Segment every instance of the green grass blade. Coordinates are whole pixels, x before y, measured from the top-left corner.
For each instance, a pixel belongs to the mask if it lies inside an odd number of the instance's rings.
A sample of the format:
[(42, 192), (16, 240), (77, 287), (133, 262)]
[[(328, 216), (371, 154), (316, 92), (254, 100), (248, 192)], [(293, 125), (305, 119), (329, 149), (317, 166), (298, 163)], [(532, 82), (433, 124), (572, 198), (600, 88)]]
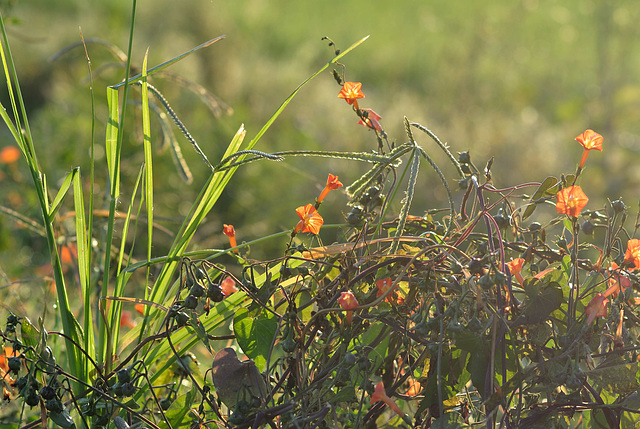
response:
[[(411, 157), (410, 164), (406, 167), (410, 167), (409, 176), (407, 187), (405, 192), (405, 196), (402, 200), (402, 205), (399, 214), (398, 225), (395, 234), (395, 238), (399, 238), (403, 235), (407, 219), (415, 191), (415, 187), (417, 180), (420, 162), (419, 154), (413, 151)], [(395, 254), (398, 249), (400, 241), (399, 240), (395, 240), (390, 247), (389, 252), (391, 254)]]
[(67, 194), (72, 182), (75, 178), (79, 171), (76, 167), (73, 171), (68, 174), (62, 184), (60, 189), (57, 194), (52, 203), (48, 213), (49, 221), (53, 221), (63, 201)]
[[(142, 115), (144, 143), (145, 169), (145, 188), (144, 186), (147, 215), (147, 260), (151, 260), (151, 254), (153, 227), (153, 205), (154, 201), (153, 174), (153, 167), (151, 145), (150, 113), (148, 96), (147, 71), (148, 49), (144, 58), (142, 72)], [(149, 274), (147, 271), (147, 279)]]
[(118, 141), (119, 118), (118, 99), (118, 91), (108, 86), (107, 91), (107, 99), (109, 114), (106, 129), (106, 152), (107, 164), (112, 190), (112, 194), (117, 198), (119, 195), (119, 170), (117, 166), (119, 162), (117, 158), (118, 150), (117, 151)]
[[(77, 244), (77, 255), (80, 284), (84, 303), (83, 314), (84, 350), (92, 357), (95, 351), (93, 325), (93, 318), (91, 308), (92, 291), (91, 284), (91, 238), (87, 231), (87, 226), (85, 215), (84, 201), (80, 169), (76, 167), (74, 176), (73, 185), (75, 217), (75, 225)], [(83, 357), (83, 381), (89, 382), (88, 375), (93, 368), (89, 366), (90, 362)]]
[[(226, 37), (226, 35), (221, 35), (202, 44), (174, 58), (163, 63), (148, 70), (147, 76), (150, 76), (157, 72), (166, 68), (190, 55), (201, 49), (205, 48)], [(116, 89), (126, 84), (132, 84), (138, 81), (143, 79), (143, 73), (131, 77), (128, 81), (122, 82), (112, 87)]]

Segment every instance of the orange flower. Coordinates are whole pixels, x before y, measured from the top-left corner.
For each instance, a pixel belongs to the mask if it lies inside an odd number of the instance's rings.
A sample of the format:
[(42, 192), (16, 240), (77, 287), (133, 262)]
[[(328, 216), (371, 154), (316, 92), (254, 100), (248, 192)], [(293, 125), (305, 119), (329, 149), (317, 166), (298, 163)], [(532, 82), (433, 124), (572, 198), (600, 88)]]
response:
[[(392, 279), (389, 277), (376, 281), (376, 286), (378, 289), (376, 296), (379, 297), (385, 294), (391, 287), (393, 283)], [(389, 302), (393, 302), (393, 293), (389, 293), (386, 297), (386, 301)]]
[(632, 285), (631, 281), (628, 276), (621, 274), (618, 270), (618, 266), (614, 261), (609, 269), (611, 273), (608, 282), (609, 288), (604, 292), (603, 296), (606, 297), (613, 294), (614, 298), (619, 294), (617, 293), (623, 292)]
[(301, 220), (299, 221), (294, 230), (294, 233), (303, 232), (310, 232), (317, 235), (320, 229), (324, 222), (323, 218), (319, 214), (316, 209), (312, 204), (308, 204), (305, 206), (301, 206), (296, 209), (296, 211)]
[(366, 108), (361, 111), (367, 113), (367, 118), (364, 120), (359, 120), (358, 124), (362, 125), (375, 130), (380, 133), (384, 132), (381, 125), (380, 126), (379, 120), (383, 118), (370, 108)]
[(362, 84), (359, 82), (345, 82), (341, 90), (338, 95), (339, 98), (343, 98), (349, 105), (353, 104), (355, 109), (359, 109), (357, 99), (365, 97), (361, 89)]
[(409, 388), (405, 394), (408, 396), (415, 396), (419, 394), (421, 390), (421, 383), (418, 381), (412, 378), (411, 377), (408, 381), (409, 385)]
[(351, 323), (352, 319), (352, 315), (353, 311), (349, 311), (359, 306), (359, 304), (356, 298), (352, 292), (348, 291), (346, 292), (342, 292), (340, 298), (338, 299), (338, 303), (342, 309), (347, 310), (346, 316), (347, 320), (347, 323)]
[(375, 386), (375, 391), (371, 398), (371, 405), (379, 401), (383, 402), (391, 408), (395, 413), (404, 418), (404, 414), (393, 400), (387, 396), (383, 383), (384, 382), (380, 382)]
[(570, 186), (559, 191), (556, 196), (557, 200), (556, 209), (558, 213), (564, 214), (575, 217), (579, 215), (580, 211), (585, 207), (588, 201), (588, 197), (585, 195), (580, 186)]
[(629, 263), (629, 264), (633, 263), (633, 270), (636, 270), (640, 268), (640, 240), (636, 239), (630, 239), (627, 244), (627, 249), (625, 254), (624, 263)]
[(11, 145), (3, 148), (0, 152), (0, 164), (12, 164), (16, 162), (20, 158), (21, 154), (20, 150), (16, 147)]
[(226, 277), (222, 282), (220, 285), (222, 292), (225, 296), (225, 297), (230, 295), (238, 291), (238, 289), (235, 284), (235, 281), (230, 277)]
[(339, 188), (343, 186), (343, 184), (338, 180), (338, 176), (334, 176), (330, 173), (328, 176), (327, 182), (325, 187), (317, 199), (317, 204), (321, 203), (328, 193), (332, 190), (334, 190)]
[(590, 150), (595, 150), (602, 151), (603, 137), (591, 129), (588, 129), (580, 135), (575, 138), (584, 148), (584, 151), (578, 168), (581, 169), (586, 161), (588, 154)]
[(134, 307), (136, 311), (137, 312), (141, 315), (144, 315), (145, 307), (145, 305), (140, 303), (137, 304), (136, 303)]
[(518, 258), (506, 264), (511, 274), (516, 277), (521, 286), (524, 286), (524, 279), (522, 275), (521, 276), (521, 271), (525, 261), (523, 258)]
[(587, 324), (592, 323), (596, 317), (607, 317), (607, 305), (609, 301), (603, 294), (597, 293), (591, 300), (586, 307), (585, 311), (587, 315)]
[[(235, 234), (235, 230), (233, 226), (234, 225), (231, 225), (223, 224), (223, 233), (228, 236), (230, 245), (231, 248), (235, 248), (237, 245)], [(234, 249), (234, 253), (238, 253), (238, 249)]]

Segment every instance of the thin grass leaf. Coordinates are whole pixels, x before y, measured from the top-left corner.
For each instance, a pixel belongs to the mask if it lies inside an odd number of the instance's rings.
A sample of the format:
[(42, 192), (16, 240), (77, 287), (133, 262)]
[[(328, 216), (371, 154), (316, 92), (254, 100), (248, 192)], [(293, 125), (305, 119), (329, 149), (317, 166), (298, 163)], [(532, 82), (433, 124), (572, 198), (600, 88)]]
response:
[[(3, 18), (0, 14), (0, 29), (2, 33), (2, 42), (0, 46), (0, 53), (14, 116), (15, 124), (10, 120), (2, 108), (3, 116), (8, 127), (26, 158), (38, 197), (38, 201), (43, 216), (48, 248), (52, 264), (58, 301), (58, 314), (64, 330), (69, 337), (65, 342), (67, 350), (66, 356), (70, 372), (81, 380), (86, 378), (83, 374), (82, 357), (74, 344), (80, 344), (81, 333), (79, 331), (76, 319), (70, 309), (64, 276), (53, 225), (49, 220), (49, 202), (46, 184), (46, 177), (39, 169), (36, 155), (24, 105), (23, 98), (9, 45)], [(76, 383), (72, 386), (75, 391), (80, 391), (80, 385)], [(22, 129), (20, 117), (24, 126), (24, 132), (17, 132)], [(15, 82), (15, 95), (12, 83)], [(16, 98), (20, 108), (18, 109), (16, 103)]]
[(93, 44), (105, 46), (110, 53), (117, 59), (122, 63), (126, 62), (127, 58), (126, 54), (115, 45), (113, 43), (97, 38), (88, 38), (68, 45), (63, 48), (52, 56), (48, 61), (54, 62), (58, 60), (65, 55), (74, 49), (81, 46), (85, 46), (89, 44)]
[(107, 91), (107, 99), (109, 114), (106, 129), (106, 134), (105, 147), (107, 163), (112, 193), (116, 198), (119, 196), (119, 168), (116, 167), (119, 161), (116, 157), (117, 153), (119, 125), (118, 91), (108, 86)]
[(55, 217), (70, 188), (71, 184), (79, 170), (75, 168), (67, 175), (60, 188), (49, 209), (48, 217), (51, 222)]
[[(403, 236), (407, 218), (408, 217), (415, 191), (415, 187), (418, 175), (420, 162), (420, 158), (416, 150), (414, 150), (411, 155), (410, 164), (408, 164), (406, 168), (410, 167), (409, 176), (405, 197), (401, 201), (402, 205), (399, 213), (398, 224), (394, 237), (396, 238), (389, 249), (389, 254), (396, 254), (400, 243), (399, 238)], [(407, 170), (405, 167), (405, 173)]]
[[(144, 179), (145, 166), (143, 165), (140, 169), (132, 191), (131, 199), (128, 205), (127, 213), (122, 228), (122, 238), (118, 254), (118, 258), (116, 272), (116, 282), (112, 297), (117, 298), (123, 296), (128, 277), (120, 275), (124, 264), (125, 247), (132, 217), (132, 211), (135, 204), (135, 198), (138, 192), (138, 188)], [(110, 359), (114, 354), (118, 345), (118, 341), (120, 329), (119, 321), (121, 316), (121, 304), (116, 302), (109, 309), (107, 320), (111, 326), (109, 334), (110, 342), (113, 349), (105, 358), (107, 363), (107, 368), (110, 367), (109, 363)]]
[[(83, 341), (84, 339), (83, 348), (89, 355), (93, 356), (95, 352), (92, 307), (92, 300), (93, 296), (91, 284), (91, 237), (87, 232), (87, 224), (85, 218), (82, 182), (79, 168), (76, 168), (73, 183), (77, 255), (79, 279), (83, 298)], [(89, 374), (93, 368), (91, 367), (88, 359), (84, 359), (83, 368), (84, 366), (83, 374)]]
[[(164, 69), (201, 49), (205, 48), (226, 37), (226, 35), (221, 35), (202, 44), (174, 58), (163, 63), (148, 70), (147, 75), (148, 77), (159, 71)], [(137, 82), (142, 79), (142, 74), (138, 74), (125, 81), (113, 86), (114, 90), (126, 84), (129, 85)]]
[[(153, 163), (151, 143), (150, 117), (147, 75), (147, 71), (148, 49), (144, 58), (142, 70), (142, 117), (143, 127), (144, 145), (145, 167), (144, 192), (146, 204), (147, 218), (147, 260), (151, 260), (151, 253), (153, 230), (153, 209), (154, 197), (153, 174)], [(147, 269), (147, 281), (150, 273)]]

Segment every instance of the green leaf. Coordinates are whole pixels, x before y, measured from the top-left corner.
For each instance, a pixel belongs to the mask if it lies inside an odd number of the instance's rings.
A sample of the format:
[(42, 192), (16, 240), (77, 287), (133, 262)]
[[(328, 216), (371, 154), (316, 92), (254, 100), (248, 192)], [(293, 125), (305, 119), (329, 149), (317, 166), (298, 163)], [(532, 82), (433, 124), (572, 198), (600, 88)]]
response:
[[(159, 427), (162, 428), (177, 427), (181, 426), (184, 420), (195, 401), (197, 391), (193, 385), (191, 390), (185, 394), (178, 396), (173, 402), (169, 408), (165, 413), (166, 418), (169, 424), (164, 421), (160, 422)], [(189, 416), (189, 422), (191, 419)]]
[(557, 177), (549, 176), (541, 183), (530, 200), (531, 202), (528, 206), (523, 215), (523, 220), (527, 219), (534, 211), (537, 206), (537, 200), (545, 196), (549, 189), (553, 188), (558, 182)]
[(22, 342), (28, 347), (38, 348), (37, 347), (40, 341), (40, 333), (36, 327), (30, 322), (29, 318), (24, 317), (21, 324), (21, 328)]
[(341, 389), (333, 396), (332, 401), (335, 404), (341, 402), (349, 402), (356, 399), (356, 394), (355, 389), (351, 386), (346, 386)]
[(60, 412), (49, 412), (49, 418), (60, 427), (67, 429), (76, 427), (68, 411), (64, 410)]
[(560, 307), (563, 301), (563, 294), (558, 282), (552, 282), (538, 289), (535, 284), (531, 284), (526, 288), (527, 294), (525, 301), (525, 308), (523, 312), (514, 323), (515, 326), (526, 324), (536, 324), (545, 321), (551, 313)]
[(264, 312), (257, 317), (252, 317), (247, 309), (239, 309), (234, 318), (234, 332), (238, 343), (247, 357), (252, 358), (261, 373), (265, 370), (267, 358), (275, 338), (278, 324), (275, 316), (268, 312)]

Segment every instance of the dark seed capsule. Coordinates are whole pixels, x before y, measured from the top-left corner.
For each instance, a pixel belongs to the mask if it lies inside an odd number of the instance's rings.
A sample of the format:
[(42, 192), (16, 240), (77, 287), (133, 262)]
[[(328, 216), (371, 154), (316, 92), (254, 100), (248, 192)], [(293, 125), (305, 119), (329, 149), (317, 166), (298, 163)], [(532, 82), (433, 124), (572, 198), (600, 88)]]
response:
[(626, 210), (626, 206), (624, 202), (621, 200), (616, 200), (612, 202), (612, 205), (613, 209), (616, 213), (620, 213), (625, 211)]
[(131, 381), (131, 377), (130, 372), (128, 369), (122, 369), (117, 372), (117, 376), (118, 382), (122, 383), (126, 383)]
[(187, 313), (180, 311), (182, 312), (178, 312), (175, 318), (176, 322), (178, 326), (184, 326), (188, 323), (189, 319), (189, 317)]
[(21, 367), (21, 358), (19, 357), (9, 357), (8, 360), (8, 366), (10, 370), (16, 373), (18, 373)]
[(207, 293), (207, 297), (211, 300), (215, 302), (220, 302), (224, 299), (224, 295), (219, 285), (211, 283), (208, 288)]
[(122, 392), (123, 396), (127, 397), (132, 396), (135, 392), (136, 388), (130, 383), (123, 383), (122, 386)]
[(481, 259), (479, 258), (473, 258), (469, 261), (468, 266), (468, 268), (471, 274), (481, 274), (483, 271), (483, 264)]
[(39, 401), (39, 398), (37, 392), (33, 389), (29, 389), (25, 395), (24, 398), (25, 403), (31, 407), (38, 405)]
[(48, 400), (52, 399), (56, 397), (56, 391), (53, 387), (49, 386), (44, 386), (40, 391), (40, 395), (43, 399)]
[(541, 230), (542, 228), (541, 224), (538, 222), (532, 222), (529, 227), (529, 231), (532, 232), (536, 232)]
[(591, 221), (587, 220), (581, 224), (581, 226), (582, 232), (588, 235), (589, 235), (593, 234), (595, 227), (593, 223)]
[(51, 399), (46, 401), (45, 406), (47, 410), (54, 413), (58, 413), (62, 411), (63, 411), (64, 408), (62, 403), (59, 399), (55, 398), (56, 399)]
[(471, 162), (470, 155), (469, 151), (465, 151), (463, 152), (459, 152), (458, 155), (458, 162), (463, 164), (467, 164)]
[(195, 284), (191, 287), (190, 291), (190, 295), (191, 295), (198, 298), (198, 297), (202, 297), (205, 293), (206, 291), (205, 287), (199, 284)]
[(198, 303), (198, 298), (192, 295), (188, 295), (185, 299), (183, 303), (184, 307), (191, 309), (195, 309), (197, 307)]

